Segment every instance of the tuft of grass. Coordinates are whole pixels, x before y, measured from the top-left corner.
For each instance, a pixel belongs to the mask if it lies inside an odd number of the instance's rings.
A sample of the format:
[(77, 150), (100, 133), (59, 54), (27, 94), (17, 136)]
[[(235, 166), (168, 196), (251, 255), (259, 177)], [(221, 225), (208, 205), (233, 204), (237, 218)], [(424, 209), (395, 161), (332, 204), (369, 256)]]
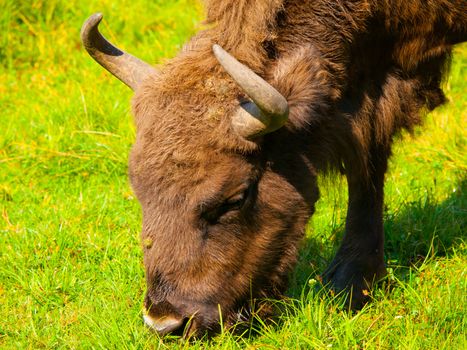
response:
[(387, 238), (387, 258), (390, 274), (386, 282), (372, 293), (373, 302), (356, 315), (343, 310), (339, 296), (331, 297), (317, 287), (316, 276), (323, 270), (335, 251), (343, 231), (347, 198), (345, 180), (320, 178), (323, 196), (317, 204), (317, 212), (311, 220), (289, 291), (289, 298), (278, 303), (283, 312), (273, 323), (256, 322), (255, 329), (242, 337), (226, 332), (213, 339), (184, 343), (173, 337), (162, 339), (145, 328), (141, 320), (141, 307), (145, 288), (139, 234), (141, 217), (139, 207), (129, 187), (127, 177), (127, 155), (135, 136), (129, 108), (131, 92), (92, 61), (81, 47), (78, 34), (82, 23), (92, 12), (104, 12), (103, 32), (112, 41), (149, 62), (158, 63), (175, 54), (188, 37), (195, 33), (202, 15), (201, 5), (195, 0), (157, 1), (140, 0), (71, 2), (62, 0), (2, 0), (0, 15), (0, 102), (2, 109), (0, 147), (0, 343), (1, 349), (26, 348), (105, 348), (216, 349), (358, 348), (373, 349), (413, 348), (466, 349), (467, 261), (466, 234), (466, 107), (467, 45), (456, 48), (450, 76), (445, 85), (450, 102), (427, 117), (426, 124), (412, 135), (402, 135), (395, 145), (386, 184), (385, 226)]

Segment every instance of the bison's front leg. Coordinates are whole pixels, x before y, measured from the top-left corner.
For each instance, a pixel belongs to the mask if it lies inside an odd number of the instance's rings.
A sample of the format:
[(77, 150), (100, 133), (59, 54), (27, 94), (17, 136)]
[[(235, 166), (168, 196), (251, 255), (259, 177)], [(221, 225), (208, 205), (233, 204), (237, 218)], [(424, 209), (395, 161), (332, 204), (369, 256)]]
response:
[(368, 299), (368, 290), (374, 282), (385, 276), (386, 272), (384, 261), (384, 238), (382, 212), (383, 208), (383, 198), (384, 176), (387, 166), (387, 159), (386, 152), (375, 152), (371, 155), (368, 176), (362, 176), (361, 172), (351, 171), (347, 172), (349, 199), (346, 223), (346, 231), (341, 245), (334, 259), (324, 274), (324, 281), (330, 284), (333, 289), (339, 292), (345, 290), (349, 293), (350, 306), (354, 309), (361, 308)]

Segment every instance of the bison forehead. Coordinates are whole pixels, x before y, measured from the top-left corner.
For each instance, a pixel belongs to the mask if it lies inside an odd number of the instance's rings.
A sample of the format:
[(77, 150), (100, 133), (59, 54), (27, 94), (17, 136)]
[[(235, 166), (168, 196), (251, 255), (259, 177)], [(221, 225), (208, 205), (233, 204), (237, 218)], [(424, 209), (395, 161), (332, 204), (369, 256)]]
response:
[[(221, 79), (215, 82), (208, 78), (203, 84), (202, 88), (188, 91), (181, 89), (177, 91), (162, 85), (164, 81), (148, 82), (136, 95), (133, 101), (133, 108), (137, 129), (136, 142), (150, 152), (157, 153), (159, 158), (174, 156), (176, 160), (185, 158), (192, 159), (198, 153), (207, 153), (209, 149), (248, 152), (257, 148), (256, 144), (239, 137), (231, 131), (231, 116), (239, 105), (239, 99), (244, 98), (231, 88), (230, 84)], [(213, 86), (220, 86), (217, 93), (212, 92)]]

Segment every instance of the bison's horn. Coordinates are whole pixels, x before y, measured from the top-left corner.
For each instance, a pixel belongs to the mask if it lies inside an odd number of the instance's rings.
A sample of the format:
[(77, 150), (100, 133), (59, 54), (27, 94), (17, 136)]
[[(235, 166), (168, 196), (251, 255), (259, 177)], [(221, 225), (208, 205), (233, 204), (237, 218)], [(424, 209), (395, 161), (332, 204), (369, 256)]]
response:
[(251, 99), (253, 102), (243, 104), (237, 111), (233, 117), (232, 124), (236, 132), (245, 138), (252, 139), (258, 136), (263, 135), (281, 128), (286, 122), (288, 118), (288, 105), (287, 101), (278, 91), (262, 78), (237, 60), (218, 45), (213, 45), (213, 51), (215, 56), (221, 65), (234, 80)]
[(137, 58), (120, 50), (115, 47), (102, 36), (98, 30), (98, 26), (104, 16), (100, 13), (96, 13), (89, 17), (84, 23), (81, 30), (81, 39), (84, 46), (93, 59), (120, 80), (132, 89), (135, 90), (142, 81), (148, 76), (157, 72), (153, 67)]

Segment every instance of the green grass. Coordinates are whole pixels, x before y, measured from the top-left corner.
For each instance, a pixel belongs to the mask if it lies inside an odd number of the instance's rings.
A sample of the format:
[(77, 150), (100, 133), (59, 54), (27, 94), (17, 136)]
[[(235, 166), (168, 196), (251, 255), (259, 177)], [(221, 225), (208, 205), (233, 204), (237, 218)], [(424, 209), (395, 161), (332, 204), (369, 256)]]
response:
[(108, 38), (149, 62), (162, 63), (164, 58), (173, 56), (187, 38), (199, 28), (202, 8), (195, 0), (161, 1), (134, 0), (73, 2), (61, 0), (0, 0), (0, 131), (0, 348), (100, 348), (287, 349), (309, 348), (368, 349), (458, 349), (467, 348), (467, 248), (466, 177), (467, 45), (456, 48), (450, 77), (445, 88), (451, 103), (429, 115), (424, 127), (396, 142), (386, 185), (385, 225), (387, 237), (387, 260), (391, 272), (387, 283), (373, 293), (374, 301), (361, 312), (353, 314), (340, 310), (338, 299), (332, 299), (317, 288), (314, 279), (330, 259), (343, 232), (346, 203), (344, 179), (321, 179), (323, 197), (318, 203), (316, 215), (312, 218), (297, 268), (294, 273), (284, 311), (275, 324), (259, 325), (257, 332), (240, 338), (225, 332), (212, 340), (184, 343), (172, 338), (161, 340), (145, 328), (141, 319), (142, 300), (145, 288), (139, 238), (140, 210), (127, 181), (127, 155), (134, 138), (134, 130), (130, 113), (130, 91), (91, 60), (80, 46), (79, 32), (82, 21), (93, 12), (102, 11), (106, 17), (102, 28)]

